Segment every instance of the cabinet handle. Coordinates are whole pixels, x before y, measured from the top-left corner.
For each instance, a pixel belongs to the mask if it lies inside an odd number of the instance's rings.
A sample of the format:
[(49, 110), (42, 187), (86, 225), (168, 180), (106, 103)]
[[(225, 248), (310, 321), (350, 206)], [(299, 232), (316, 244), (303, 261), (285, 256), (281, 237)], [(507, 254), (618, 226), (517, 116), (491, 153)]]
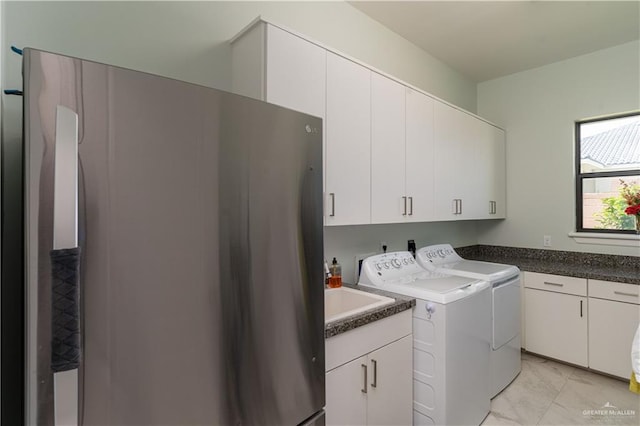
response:
[(618, 295), (627, 296), (635, 297), (639, 297), (639, 294), (628, 293), (624, 292), (614, 291), (614, 294)]
[(411, 195), (409, 198), (408, 196), (409, 202), (409, 215), (413, 215), (413, 198)]
[(404, 208), (403, 213), (402, 215), (405, 216), (407, 215), (407, 198), (406, 196), (402, 196)]
[(373, 367), (373, 381), (371, 385), (374, 388), (378, 387), (377, 386), (377, 361), (374, 359), (371, 360)]
[(329, 216), (334, 217), (335, 215), (335, 193), (330, 193), (331, 203), (331, 212)]
[(563, 287), (565, 285), (563, 284), (556, 283), (550, 282), (546, 282), (545, 280), (544, 284), (547, 285), (555, 286), (559, 287)]
[(365, 364), (361, 364), (362, 368), (363, 366), (364, 378), (363, 383), (363, 387), (361, 390), (361, 392), (366, 394), (367, 392), (367, 381), (368, 383), (367, 374), (367, 365)]
[(496, 201), (490, 201), (490, 214), (496, 214), (497, 212), (497, 205)]
[(583, 302), (584, 301), (580, 300), (580, 316), (582, 319), (583, 315)]
[(454, 210), (454, 214), (462, 214), (462, 199), (455, 199), (453, 200), (454, 202), (453, 206)]

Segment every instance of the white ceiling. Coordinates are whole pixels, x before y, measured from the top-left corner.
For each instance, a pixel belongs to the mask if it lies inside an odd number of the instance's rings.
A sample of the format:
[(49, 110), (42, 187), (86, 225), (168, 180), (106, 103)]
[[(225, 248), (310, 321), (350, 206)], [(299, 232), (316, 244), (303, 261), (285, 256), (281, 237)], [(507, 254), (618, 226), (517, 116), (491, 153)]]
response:
[(477, 82), (484, 81), (610, 47), (640, 38), (640, 0), (614, 1), (518, 1), (459, 1), (350, 1), (351, 5), (418, 46), (433, 56)]

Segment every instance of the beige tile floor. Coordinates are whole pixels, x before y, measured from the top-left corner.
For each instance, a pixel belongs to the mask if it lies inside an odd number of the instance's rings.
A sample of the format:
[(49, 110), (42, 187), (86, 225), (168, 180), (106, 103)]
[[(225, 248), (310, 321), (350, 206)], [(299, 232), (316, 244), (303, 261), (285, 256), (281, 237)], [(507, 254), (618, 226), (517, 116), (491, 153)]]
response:
[(640, 395), (632, 393), (628, 390), (628, 383), (560, 363), (523, 353), (522, 358), (522, 370), (519, 376), (503, 391), (492, 400), (490, 413), (482, 425), (640, 425)]

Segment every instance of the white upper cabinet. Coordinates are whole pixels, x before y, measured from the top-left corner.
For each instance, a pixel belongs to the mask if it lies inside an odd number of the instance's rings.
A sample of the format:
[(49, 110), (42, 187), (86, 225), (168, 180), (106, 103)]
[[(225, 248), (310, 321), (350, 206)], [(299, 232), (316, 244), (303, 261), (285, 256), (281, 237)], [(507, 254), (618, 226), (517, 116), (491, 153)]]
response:
[(436, 102), (434, 109), (434, 131), (435, 153), (434, 175), (435, 183), (435, 215), (437, 220), (449, 220), (470, 219), (475, 217), (476, 211), (475, 195), (473, 189), (474, 181), (479, 178), (474, 172), (476, 165), (476, 145), (473, 140), (476, 128), (475, 118), (457, 109), (443, 103)]
[(428, 96), (406, 87), (406, 193), (410, 198), (410, 210), (411, 214), (407, 216), (409, 221), (418, 222), (435, 220), (434, 191), (434, 148), (434, 100)]
[(324, 225), (344, 225), (505, 218), (505, 132), (472, 115), (411, 88), (392, 77), (384, 75), (290, 31), (264, 21), (259, 20), (232, 39), (232, 91), (237, 93), (323, 118), (324, 202)]
[(469, 114), (440, 102), (436, 102), (434, 109), (434, 129), (435, 151), (434, 177), (435, 181), (435, 214), (438, 220), (505, 218), (505, 146), (504, 131)]
[(266, 76), (266, 100), (272, 103), (320, 117), (325, 118), (326, 66), (326, 50), (276, 27), (267, 25)]
[(403, 222), (411, 214), (408, 197), (405, 186), (406, 175), (405, 122), (405, 86), (398, 83), (377, 73), (372, 73), (371, 82), (371, 145), (371, 217), (372, 223), (384, 223)]
[(491, 168), (492, 183), (490, 187), (490, 200), (494, 201), (493, 209), (493, 213), (490, 213), (490, 218), (506, 218), (506, 139), (504, 130), (491, 125), (485, 124), (492, 129), (492, 170)]
[(295, 35), (267, 23), (260, 22), (232, 42), (232, 88), (233, 92), (272, 103), (319, 117), (325, 118), (326, 66), (326, 50)]
[(371, 92), (371, 70), (335, 54), (327, 51), (326, 126), (326, 148), (325, 225), (346, 225), (371, 223)]
[(478, 178), (476, 182), (476, 197), (475, 202), (478, 206), (477, 219), (492, 218), (504, 218), (506, 213), (505, 202), (505, 175), (506, 171), (505, 154), (505, 140), (504, 131), (492, 125), (480, 120), (476, 120), (474, 133), (475, 137), (477, 160), (475, 173)]
[(372, 73), (372, 167), (371, 176), (372, 192), (371, 207), (372, 223), (388, 223), (430, 221), (434, 219), (433, 168), (433, 99), (381, 75)]

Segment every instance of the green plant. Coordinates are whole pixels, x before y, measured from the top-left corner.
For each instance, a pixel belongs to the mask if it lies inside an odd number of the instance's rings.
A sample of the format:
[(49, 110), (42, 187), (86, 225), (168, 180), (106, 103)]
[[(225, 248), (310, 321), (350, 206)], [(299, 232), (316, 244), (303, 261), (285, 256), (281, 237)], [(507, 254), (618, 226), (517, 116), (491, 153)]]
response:
[(627, 201), (621, 196), (616, 196), (612, 197), (607, 197), (602, 199), (603, 208), (601, 212), (594, 214), (594, 218), (602, 225), (596, 228), (603, 229), (609, 229), (630, 230), (634, 229), (634, 221), (633, 217), (625, 213), (625, 210), (628, 206)]

